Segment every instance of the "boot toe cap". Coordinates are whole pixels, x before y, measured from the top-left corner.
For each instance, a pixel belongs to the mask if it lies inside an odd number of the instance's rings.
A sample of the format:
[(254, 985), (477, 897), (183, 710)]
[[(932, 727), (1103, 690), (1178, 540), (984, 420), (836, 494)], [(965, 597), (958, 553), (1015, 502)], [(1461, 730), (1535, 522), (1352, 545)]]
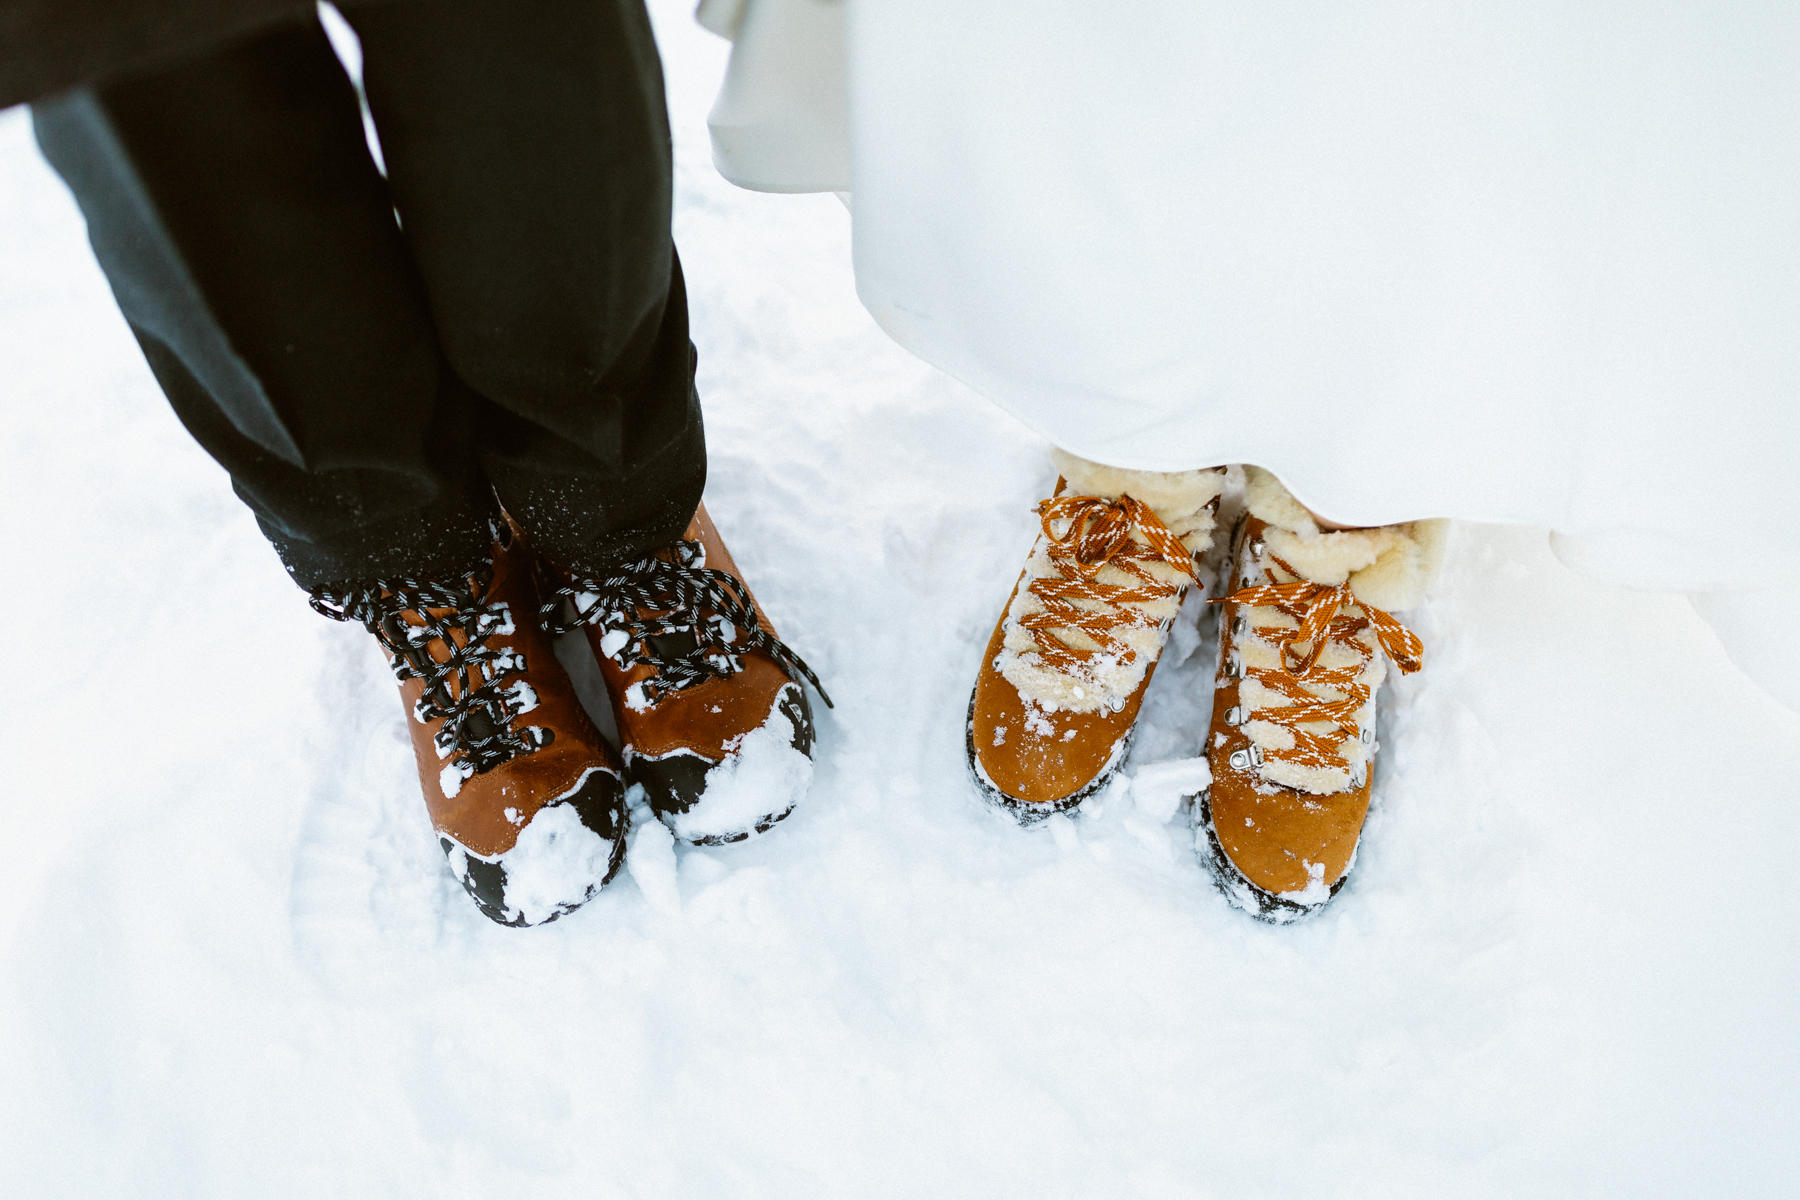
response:
[(1112, 728), (1104, 719), (1064, 713), (1036, 715), (1045, 728), (1036, 730), (1016, 695), (1005, 698), (1011, 703), (995, 703), (984, 693), (1005, 683), (982, 678), (972, 696), (966, 726), (966, 752), (972, 775), (985, 797), (1028, 825), (1072, 808), (1104, 786), (1122, 763), (1132, 727)]
[(1207, 857), (1222, 890), (1233, 903), (1268, 921), (1287, 922), (1318, 911), (1343, 887), (1353, 866), (1366, 800), (1353, 795), (1317, 797), (1275, 788), (1268, 794), (1227, 785), (1213, 787), (1196, 808), (1197, 849)]
[(815, 735), (810, 705), (800, 686), (791, 683), (780, 690), (762, 723), (728, 743), (726, 756), (716, 760), (687, 749), (653, 757), (635, 755), (630, 762), (631, 778), (645, 789), (652, 811), (680, 838), (693, 844), (714, 845), (740, 841), (767, 830), (788, 815), (810, 786)]
[(520, 830), (512, 847), (496, 855), (479, 855), (440, 832), (439, 839), (453, 873), (482, 912), (497, 923), (517, 928), (549, 923), (588, 902), (617, 874), (623, 859), (628, 823), (621, 780), (614, 771), (596, 766), (587, 770), (568, 793), (540, 809)]

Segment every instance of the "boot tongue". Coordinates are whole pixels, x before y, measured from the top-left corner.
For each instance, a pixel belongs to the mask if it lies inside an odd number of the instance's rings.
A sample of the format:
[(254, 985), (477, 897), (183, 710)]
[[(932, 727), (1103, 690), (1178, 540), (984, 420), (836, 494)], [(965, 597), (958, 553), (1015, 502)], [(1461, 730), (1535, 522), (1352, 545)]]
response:
[(666, 662), (683, 660), (696, 655), (699, 650), (699, 641), (693, 629), (688, 628), (645, 637), (646, 646), (655, 657)]

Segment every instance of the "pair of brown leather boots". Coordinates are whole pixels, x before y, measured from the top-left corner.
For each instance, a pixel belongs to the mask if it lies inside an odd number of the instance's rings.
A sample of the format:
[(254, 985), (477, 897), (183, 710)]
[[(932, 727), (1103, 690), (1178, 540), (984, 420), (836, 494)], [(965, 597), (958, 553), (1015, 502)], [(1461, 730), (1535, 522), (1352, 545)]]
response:
[[(1245, 509), (1230, 538), (1215, 681), (1204, 745), (1211, 783), (1191, 798), (1197, 850), (1228, 900), (1256, 916), (1279, 924), (1317, 912), (1348, 879), (1370, 800), (1378, 692), (1390, 661), (1404, 673), (1421, 666), (1420, 641), (1388, 613), (1419, 601), (1441, 551), (1444, 522), (1325, 531), (1271, 474), (1247, 467)], [(1224, 469), (1175, 473), (1121, 471), (1060, 454), (1057, 494), (1039, 506), (1042, 530), (985, 653), (971, 699), (967, 728), (967, 760), (983, 794), (1028, 826), (1073, 808), (1105, 786), (1123, 763), (1143, 698), (1180, 604), (1212, 542), (1226, 476)]]
[[(538, 557), (516, 526), (498, 527), (490, 564), (454, 583), (386, 579), (362, 588), (317, 591), (313, 606), (329, 617), (361, 622), (376, 634), (399, 681), (427, 808), (453, 872), (484, 913), (501, 925), (526, 926), (551, 921), (591, 899), (622, 865), (629, 822), (628, 787), (642, 789), (644, 802), (680, 839), (699, 844), (727, 844), (766, 830), (787, 815), (810, 784), (814, 726), (801, 679), (819, 685), (809, 669), (775, 636), (702, 505), (680, 540), (664, 551), (599, 578), (577, 577)], [(610, 698), (621, 744), (616, 750), (590, 720), (553, 651), (553, 635), (582, 628)]]

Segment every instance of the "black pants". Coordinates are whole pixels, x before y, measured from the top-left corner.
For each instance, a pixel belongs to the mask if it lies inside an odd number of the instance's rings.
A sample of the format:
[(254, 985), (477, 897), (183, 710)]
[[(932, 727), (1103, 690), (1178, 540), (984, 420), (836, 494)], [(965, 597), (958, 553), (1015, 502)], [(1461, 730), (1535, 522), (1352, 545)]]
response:
[(398, 576), (453, 578), (485, 555), (496, 498), (553, 561), (592, 572), (674, 540), (698, 504), (706, 466), (682, 280), (670, 233), (672, 165), (660, 67), (642, 0), (415, 0), (344, 7), (363, 45), (365, 87), (386, 167), (385, 179), (368, 152), (357, 96), (316, 20), (281, 25), (175, 65), (100, 82), (35, 106), (39, 144), (74, 192), (120, 306), (180, 420), (227, 472), (298, 583), (306, 587)]

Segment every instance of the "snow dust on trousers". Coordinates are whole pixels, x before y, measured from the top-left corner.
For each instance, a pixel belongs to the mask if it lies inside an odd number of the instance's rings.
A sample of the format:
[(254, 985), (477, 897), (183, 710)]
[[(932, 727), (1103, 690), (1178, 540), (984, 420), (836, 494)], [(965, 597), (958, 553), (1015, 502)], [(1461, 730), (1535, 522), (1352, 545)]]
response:
[(486, 555), (495, 496), (553, 560), (593, 572), (678, 537), (699, 501), (706, 465), (684, 291), (671, 237), (672, 160), (660, 64), (641, 0), (557, 0), (501, 5), (454, 0), (342, 7), (362, 45), (365, 85), (387, 175), (372, 160), (355, 91), (316, 16), (282, 22), (153, 68), (112, 75), (34, 106), (41, 148), (77, 196), (98, 258), (157, 378), (186, 428), (225, 469), (297, 582), (306, 587), (398, 576), (454, 578)]

